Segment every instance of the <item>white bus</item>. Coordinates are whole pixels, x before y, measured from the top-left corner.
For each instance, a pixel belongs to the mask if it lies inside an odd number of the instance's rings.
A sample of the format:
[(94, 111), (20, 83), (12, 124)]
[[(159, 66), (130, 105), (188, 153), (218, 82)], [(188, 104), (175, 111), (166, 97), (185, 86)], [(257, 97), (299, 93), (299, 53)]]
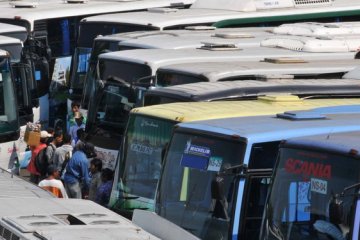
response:
[[(57, 198), (49, 192), (6, 171), (0, 168), (0, 179), (1, 183), (0, 192), (0, 238), (12, 240), (23, 239), (39, 240), (40, 239), (90, 239), (123, 240), (127, 239), (140, 240), (158, 240), (162, 239), (173, 240), (180, 240), (184, 239), (193, 240), (199, 239), (171, 223), (153, 214), (145, 213), (138, 211), (135, 215), (139, 217), (134, 223), (103, 207), (91, 201), (79, 199), (61, 199)], [(143, 223), (144, 220), (152, 222), (156, 224), (150, 227)], [(168, 231), (160, 231), (165, 228)], [(146, 230), (140, 227), (144, 226)]]
[[(265, 48), (246, 48), (241, 50), (238, 48), (226, 49), (220, 48), (220, 51), (216, 51), (217, 48), (206, 47), (199, 49), (185, 49), (183, 50), (163, 49), (132, 50), (107, 53), (99, 56), (99, 65), (98, 69), (100, 78), (103, 81), (98, 81), (98, 86), (92, 85), (94, 89), (89, 107), (86, 129), (88, 140), (94, 144), (99, 152), (105, 152), (104, 156), (108, 156), (114, 159), (117, 155), (117, 150), (120, 145), (121, 137), (126, 125), (129, 112), (133, 107), (142, 105), (143, 92), (150, 86), (161, 87), (168, 86), (159, 84), (154, 76), (158, 68), (172, 64), (199, 62), (215, 62), (222, 61), (226, 62), (239, 61), (258, 61), (268, 57), (274, 58), (285, 57), (297, 57), (306, 60), (318, 60), (331, 58), (342, 59), (353, 59), (356, 52), (334, 53), (310, 53), (287, 50), (283, 49)], [(172, 85), (183, 84), (186, 82), (171, 82)]]
[(74, 85), (81, 86), (78, 92), (82, 92), (81, 107), (86, 110), (88, 106), (89, 97), (91, 93), (92, 86), (95, 80), (98, 79), (96, 68), (99, 54), (109, 52), (122, 50), (145, 49), (159, 48), (168, 49), (179, 49), (200, 47), (202, 41), (208, 41), (210, 40), (219, 43), (223, 42), (230, 43), (235, 43), (240, 47), (249, 47), (260, 46), (260, 41), (266, 37), (272, 36), (274, 35), (270, 32), (272, 28), (249, 28), (219, 29), (204, 27), (188, 27), (183, 30), (146, 31), (148, 32), (143, 31), (128, 33), (116, 34), (105, 36), (99, 36), (95, 38), (89, 62), (89, 67), (86, 73), (85, 83), (80, 82), (73, 82)]

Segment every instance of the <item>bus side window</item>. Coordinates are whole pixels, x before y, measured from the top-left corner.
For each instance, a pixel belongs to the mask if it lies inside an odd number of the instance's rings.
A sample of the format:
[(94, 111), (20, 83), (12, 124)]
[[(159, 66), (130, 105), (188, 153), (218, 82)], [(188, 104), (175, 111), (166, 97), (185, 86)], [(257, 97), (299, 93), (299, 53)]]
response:
[(272, 142), (258, 143), (253, 145), (251, 152), (249, 163), (249, 169), (271, 169), (274, 167), (278, 152), (279, 141), (274, 141), (276, 142)]

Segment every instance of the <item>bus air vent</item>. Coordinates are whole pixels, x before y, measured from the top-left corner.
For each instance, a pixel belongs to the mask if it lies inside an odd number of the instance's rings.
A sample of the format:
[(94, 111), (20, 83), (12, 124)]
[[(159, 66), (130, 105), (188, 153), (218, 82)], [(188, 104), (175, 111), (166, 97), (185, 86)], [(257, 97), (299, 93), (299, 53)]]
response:
[(294, 79), (294, 75), (284, 74), (263, 74), (261, 75), (255, 75), (257, 81), (258, 80), (263, 81), (270, 80), (274, 80), (274, 79), (278, 80), (285, 79), (289, 80), (290, 79)]
[(206, 42), (202, 42), (203, 45), (200, 48), (200, 49), (214, 51), (225, 51), (238, 50), (242, 50), (234, 44), (232, 43), (216, 43)]
[(216, 33), (212, 36), (215, 37), (227, 39), (232, 39), (249, 38), (254, 38), (254, 36), (249, 33), (240, 33), (233, 32), (231, 33)]
[(322, 5), (330, 5), (332, 4), (332, 0), (294, 0), (294, 2), (295, 6), (299, 7), (299, 6), (303, 7), (301, 6), (305, 6)]
[(268, 102), (302, 102), (302, 100), (297, 96), (285, 94), (273, 95), (262, 96), (258, 97), (258, 100)]
[(105, 225), (103, 224), (107, 225), (114, 224), (119, 224), (119, 221), (111, 220), (96, 220), (98, 221), (93, 221), (88, 224), (93, 225)]
[(326, 119), (326, 116), (323, 115), (319, 113), (310, 111), (288, 111), (290, 112), (286, 112), (279, 114), (276, 115), (277, 117), (282, 119), (297, 120), (307, 120)]
[(17, 0), (13, 1), (10, 1), (9, 3), (12, 7), (17, 8), (36, 8), (39, 4), (39, 2), (35, 1), (28, 1)]
[(214, 30), (217, 28), (213, 26), (188, 26), (184, 28), (186, 29), (184, 30), (197, 31), (203, 31), (210, 30)]
[(179, 10), (175, 8), (150, 8), (149, 7), (148, 12), (157, 13), (169, 13), (176, 12)]
[(66, 0), (66, 3), (71, 4), (83, 4), (88, 2), (88, 0)]
[(277, 64), (287, 64), (302, 63), (306, 63), (306, 61), (300, 58), (283, 57), (278, 57), (280, 58), (266, 58), (262, 61), (265, 62)]

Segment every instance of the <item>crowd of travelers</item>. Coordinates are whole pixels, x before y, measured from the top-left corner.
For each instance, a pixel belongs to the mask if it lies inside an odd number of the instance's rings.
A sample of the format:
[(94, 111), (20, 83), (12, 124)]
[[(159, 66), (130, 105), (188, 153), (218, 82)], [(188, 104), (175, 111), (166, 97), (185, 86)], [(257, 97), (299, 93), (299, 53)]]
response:
[(102, 167), (102, 160), (98, 158), (94, 146), (84, 140), (85, 119), (79, 111), (79, 104), (73, 102), (72, 107), (72, 112), (69, 117), (68, 122), (68, 131), (66, 132), (60, 128), (54, 129), (50, 128), (40, 132), (40, 143), (36, 146), (29, 146), (31, 151), (31, 157), (26, 169), (30, 172), (30, 181), (49, 191), (57, 197), (62, 198), (71, 198), (88, 199), (107, 207), (110, 197), (114, 175), (113, 170)]

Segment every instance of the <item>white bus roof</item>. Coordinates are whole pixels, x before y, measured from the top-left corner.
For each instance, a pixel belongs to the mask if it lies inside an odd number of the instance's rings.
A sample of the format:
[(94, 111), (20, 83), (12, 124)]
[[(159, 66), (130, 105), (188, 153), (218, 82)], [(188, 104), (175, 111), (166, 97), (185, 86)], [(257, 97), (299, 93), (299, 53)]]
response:
[(226, 10), (206, 9), (181, 9), (177, 11), (169, 12), (155, 12), (152, 8), (151, 10), (139, 12), (123, 13), (100, 15), (86, 18), (81, 21), (90, 22), (107, 22), (129, 24), (141, 25), (146, 26), (150, 26), (156, 29), (162, 30), (167, 27), (170, 27), (180, 25), (186, 25), (197, 24), (212, 23), (221, 20), (226, 19), (230, 19), (234, 18), (239, 17), (239, 13), (235, 11)]
[(238, 28), (221, 28), (217, 29), (213, 27), (203, 26), (193, 26), (191, 27), (187, 27), (184, 29), (175, 30), (153, 31), (140, 31), (123, 33), (113, 34), (114, 35), (99, 36), (95, 38), (95, 41), (109, 41), (120, 42), (130, 40), (142, 41), (156, 39), (160, 38), (162, 36), (171, 36), (174, 38), (190, 36), (198, 37), (213, 36), (217, 36), (217, 38), (231, 39), (232, 38), (241, 38), (243, 39), (256, 37), (264, 35), (269, 36), (274, 35), (271, 33), (272, 27), (260, 27)]
[(239, 47), (259, 47), (262, 40), (266, 39), (274, 35), (266, 31), (262, 32), (250, 32), (238, 31), (234, 30), (233, 32), (214, 33), (204, 34), (196, 32), (185, 34), (166, 34), (149, 37), (126, 40), (119, 43), (119, 47), (123, 46), (135, 48), (158, 48), (173, 49), (190, 48), (194, 48), (201, 47), (202, 42), (211, 42), (217, 44), (234, 44)]
[[(21, 19), (28, 21), (31, 26), (32, 31), (34, 26), (34, 21), (38, 20), (59, 18), (63, 17), (67, 17), (88, 15), (135, 10), (144, 9), (155, 7), (163, 7), (171, 5), (173, 3), (179, 3), (189, 4), (193, 2), (192, 0), (162, 0), (118, 1), (113, 1), (109, 0), (105, 1), (96, 0), (86, 1), (82, 4), (72, 4), (65, 1), (38, 0), (36, 6), (37, 7), (24, 7), (18, 8), (14, 7), (7, 2), (0, 2), (0, 10), (1, 12), (0, 19), (9, 19), (13, 20), (14, 18)], [(17, 4), (18, 1), (13, 1), (12, 4)]]
[(273, 16), (285, 17), (291, 15), (322, 14), (330, 12), (352, 12), (355, 10), (360, 10), (360, 4), (351, 0), (317, 1), (307, 2), (304, 4), (289, 0), (281, 1), (279, 5), (274, 8), (275, 4), (265, 4), (269, 1), (239, 1), (235, 2), (230, 0), (216, 1), (203, 1), (197, 0), (190, 9), (184, 9), (176, 11), (170, 10), (171, 11), (164, 10), (130, 13), (109, 14), (105, 15), (86, 18), (86, 21), (99, 22), (114, 22), (139, 25), (150, 26), (163, 30), (164, 28), (173, 26), (194, 24), (211, 23), (222, 20), (237, 19), (252, 19), (256, 22), (254, 18), (260, 19), (266, 17), (275, 17)]
[(298, 51), (315, 52), (334, 52), (355, 51), (359, 51), (360, 41), (360, 35), (348, 35), (325, 37), (321, 37), (317, 38), (311, 37), (286, 36), (276, 35), (272, 36), (261, 41), (261, 46), (268, 47), (276, 47), (295, 50)]
[(147, 65), (151, 67), (154, 72), (160, 67), (172, 64), (198, 62), (240, 61), (259, 61), (265, 58), (300, 58), (304, 60), (312, 60), (335, 59), (339, 60), (348, 59), (353, 59), (355, 55), (355, 52), (333, 53), (314, 53), (300, 52), (283, 49), (257, 47), (252, 48), (247, 48), (240, 50), (225, 50), (221, 51), (200, 49), (184, 49), (180, 50), (168, 49), (146, 49), (112, 52), (99, 55), (99, 60), (103, 59), (117, 61), (124, 61)]
[(354, 69), (360, 65), (360, 60), (354, 59), (345, 59), (341, 61), (333, 60), (320, 60), (308, 61), (297, 63), (277, 63), (260, 61), (246, 62), (242, 61), (222, 62), (207, 62), (185, 63), (169, 65), (159, 68), (158, 71), (182, 74), (186, 75), (199, 76), (208, 79), (208, 81), (213, 82), (228, 78), (234, 78), (244, 76), (268, 75), (277, 74), (307, 75), (333, 73), (346, 72)]
[(279, 34), (295, 35), (308, 36), (330, 36), (328, 35), (334, 36), (352, 34), (360, 34), (360, 22), (332, 22), (328, 23), (310, 22), (303, 22), (300, 23), (283, 24), (279, 26), (272, 29), (272, 32)]
[[(0, 202), (4, 199), (22, 198), (26, 199), (31, 198), (55, 198), (55, 196), (49, 192), (19, 177), (8, 172), (3, 169), (0, 169)], [(3, 50), (0, 50), (0, 51), (2, 55)]]
[(0, 225), (9, 231), (2, 231), (1, 234), (5, 232), (18, 236), (18, 238), (14, 236), (10, 239), (39, 239), (34, 233), (40, 236), (44, 239), (60, 240), (61, 239), (107, 239), (112, 240), (119, 239), (158, 240), (158, 238), (145, 231), (132, 223), (127, 219), (91, 201), (78, 199), (63, 199), (55, 198), (51, 199), (45, 198), (23, 198), (4, 199), (0, 199)]

